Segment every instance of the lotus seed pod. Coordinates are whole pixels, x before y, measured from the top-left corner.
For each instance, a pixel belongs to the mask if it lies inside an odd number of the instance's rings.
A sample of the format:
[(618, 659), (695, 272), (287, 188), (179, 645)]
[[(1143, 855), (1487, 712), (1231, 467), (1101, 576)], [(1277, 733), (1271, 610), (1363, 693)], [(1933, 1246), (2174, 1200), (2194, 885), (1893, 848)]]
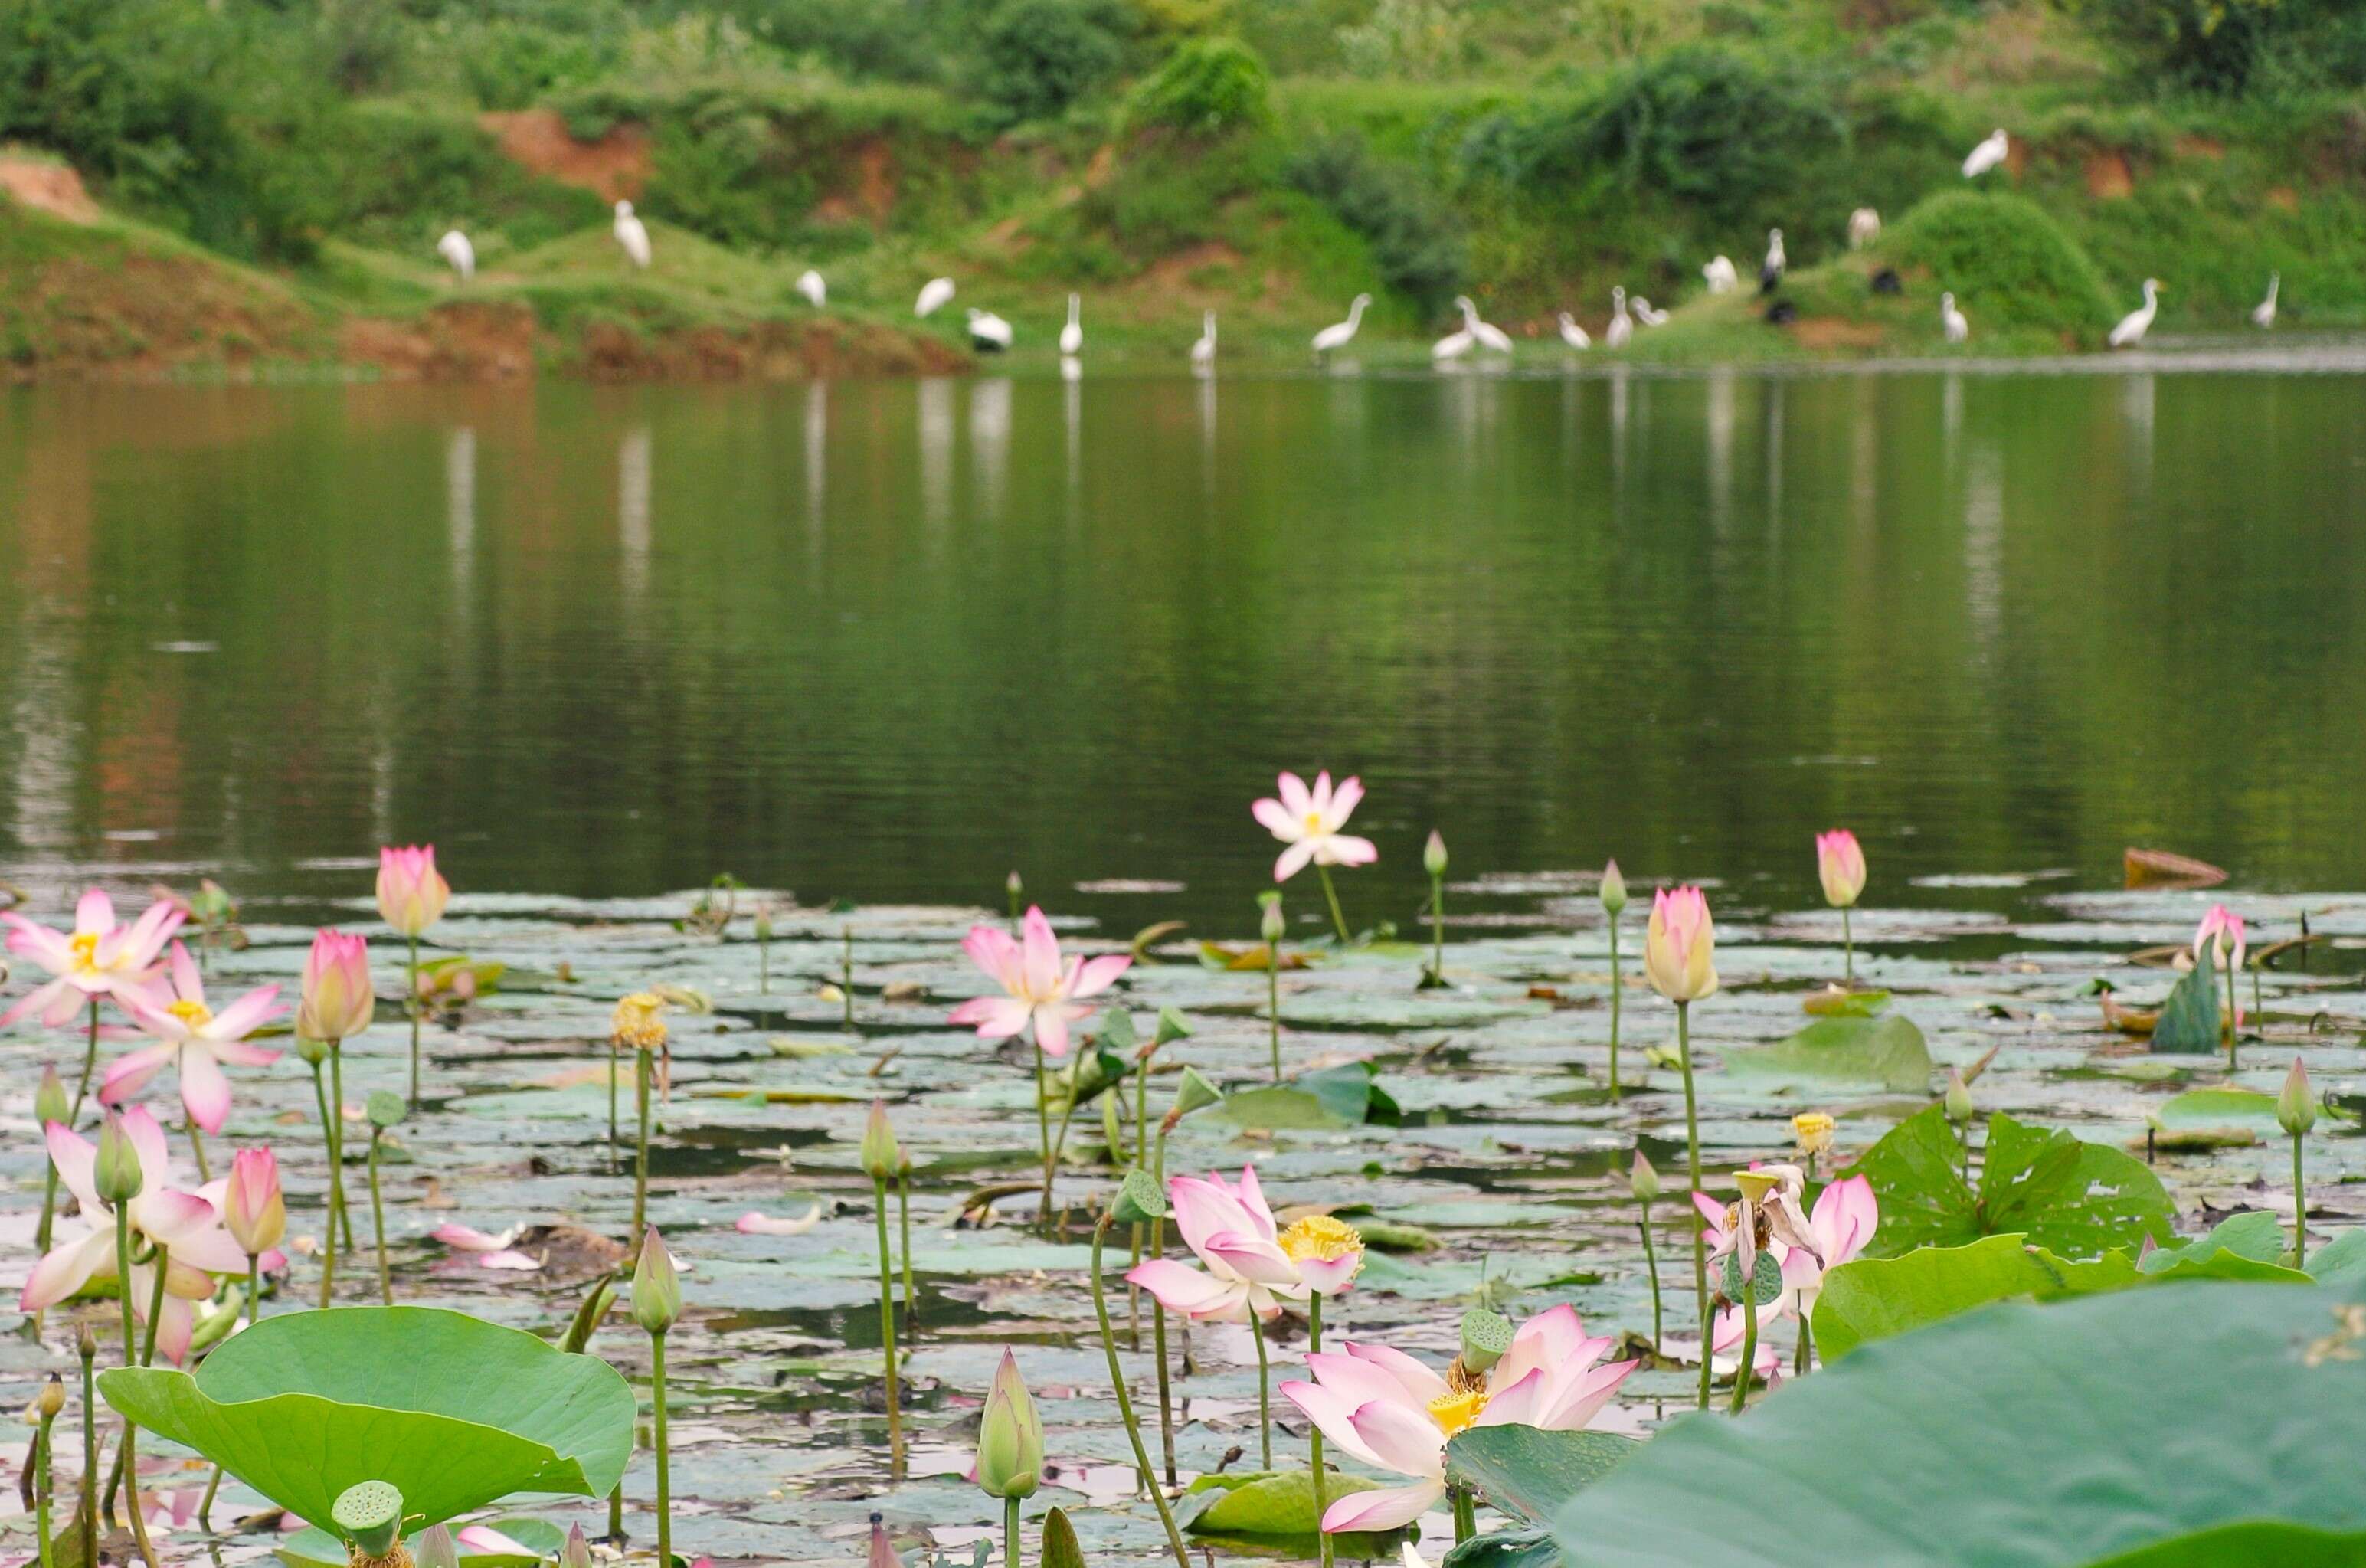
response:
[(1508, 1317), (1474, 1306), (1464, 1313), (1459, 1325), (1460, 1360), (1468, 1371), (1482, 1373), (1491, 1370), (1510, 1348), (1515, 1330)]
[(393, 1126), (403, 1121), (407, 1109), (402, 1096), (387, 1089), (377, 1089), (371, 1092), (366, 1102), (366, 1118), (376, 1129), (383, 1130)]
[(1184, 1019), (1172, 1006), (1162, 1006), (1159, 1011), (1155, 1037), (1155, 1045), (1161, 1046), (1190, 1036), (1192, 1032)]
[(1186, 1066), (1178, 1083), (1173, 1109), (1169, 1112), (1170, 1121), (1178, 1121), (1197, 1111), (1220, 1103), (1223, 1098), (1222, 1091), (1194, 1067)]
[(1110, 1213), (1112, 1224), (1122, 1225), (1140, 1224), (1164, 1217), (1169, 1211), (1156, 1181), (1144, 1170), (1137, 1167), (1127, 1173), (1110, 1206)]
[(649, 1226), (645, 1234), (634, 1272), (631, 1303), (636, 1322), (646, 1331), (655, 1336), (669, 1331), (681, 1315), (682, 1298), (678, 1274), (671, 1258), (655, 1226)]
[(44, 1066), (42, 1077), (36, 1096), (35, 1106), (38, 1122), (43, 1125), (66, 1122), (71, 1113), (69, 1100), (54, 1064)]
[[(403, 1499), (400, 1491), (389, 1483), (372, 1480), (350, 1487), (337, 1498), (331, 1510), (332, 1521), (360, 1557), (377, 1561), (390, 1557), (399, 1544)], [(407, 1551), (400, 1561), (409, 1562)]]

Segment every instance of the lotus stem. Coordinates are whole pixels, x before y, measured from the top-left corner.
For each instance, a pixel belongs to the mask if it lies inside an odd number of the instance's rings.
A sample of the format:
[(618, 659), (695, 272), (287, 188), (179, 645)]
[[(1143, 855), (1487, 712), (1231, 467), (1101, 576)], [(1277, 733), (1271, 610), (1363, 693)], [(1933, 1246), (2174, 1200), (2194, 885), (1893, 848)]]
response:
[(853, 1011), (853, 998), (851, 926), (842, 928), (841, 990), (843, 1027), (848, 1033), (854, 1033), (856, 1029)]
[(343, 1139), (342, 1041), (327, 1042), (331, 1083), (331, 1125), (333, 1131), (332, 1176), (339, 1226), (345, 1251), (350, 1255), (355, 1249), (349, 1203), (343, 1179)]
[(658, 1527), (658, 1562), (661, 1568), (671, 1568), (670, 1500), (670, 1461), (666, 1394), (665, 1331), (652, 1332), (652, 1384)]
[[(248, 1283), (246, 1306), (247, 1326), (252, 1328), (259, 1319), (259, 1257), (251, 1253), (248, 1257)], [(223, 1472), (220, 1465), (215, 1464), (208, 1486), (200, 1504), (197, 1516), (202, 1529), (211, 1531), (210, 1508), (217, 1494)]]
[[(321, 1287), (320, 1307), (325, 1311), (331, 1304), (336, 1258), (336, 1191), (332, 1183), (326, 1197), (326, 1235), (322, 1250), (323, 1271)], [(325, 1082), (321, 1066), (315, 1063), (311, 1068), (317, 1100), (323, 1122), (324, 1138), (332, 1171), (335, 1168), (337, 1156)]]
[(1039, 1037), (1032, 1040), (1033, 1048), (1040, 1149), (1043, 1167), (1043, 1185), (1039, 1205), (1038, 1225), (1048, 1236), (1051, 1224), (1051, 1206), (1053, 1178), (1053, 1158), (1049, 1123), (1045, 1058)]
[(1614, 914), (1609, 919), (1608, 930), (1610, 976), (1609, 1092), (1614, 1104), (1618, 1100), (1620, 1093), (1618, 1057), (1622, 993), (1619, 961), (1617, 917)]
[(1280, 944), (1278, 940), (1269, 945), (1268, 953), (1269, 1044), (1272, 1080), (1278, 1086), (1282, 1080), (1279, 1032), (1279, 975), (1280, 964)]
[(758, 933), (758, 942), (760, 952), (760, 994), (769, 994), (769, 954), (770, 936), (769, 915), (763, 927)]
[[(1330, 1537), (1322, 1525), (1327, 1510), (1327, 1492), (1323, 1436), (1319, 1424), (1309, 1422), (1312, 1480), (1320, 1559), (1323, 1568), (1331, 1568), (1333, 1553)], [(1322, 1347), (1322, 1293), (1310, 1290), (1308, 1297), (1309, 1319), (1309, 1355), (1320, 1353)]]
[(2237, 1055), (2238, 1026), (2236, 1010), (2236, 979), (2235, 964), (2230, 956), (2225, 968), (2227, 1070), (2231, 1074), (2237, 1070)]
[(406, 1000), (410, 1024), (410, 1074), (409, 1106), (415, 1111), (420, 1100), (421, 1032), (422, 1005), (417, 937), (411, 934), (408, 940), (408, 995)]
[(1005, 1568), (1021, 1568), (1020, 1551), (1020, 1498), (1014, 1495), (1005, 1498)]
[[(1707, 1280), (1707, 1253), (1704, 1219), (1696, 1204), (1692, 1206), (1692, 1228), (1697, 1318), (1702, 1340), (1698, 1408), (1708, 1409), (1712, 1374), (1710, 1345), (1713, 1327), (1709, 1311)], [(1693, 1065), (1689, 1045), (1688, 1001), (1676, 1001), (1679, 1050), (1686, 1117), (1689, 1190), (1696, 1194), (1701, 1190), (1700, 1151)]]
[[(1759, 1325), (1755, 1299), (1756, 1292), (1754, 1277), (1745, 1280), (1741, 1292), (1744, 1329), (1741, 1363), (1736, 1373), (1729, 1414), (1739, 1416), (1744, 1410), (1754, 1371), (1754, 1361)], [(1706, 1364), (1708, 1353), (1705, 1337), (1704, 1359)]]
[(1344, 946), (1351, 944), (1352, 940), (1349, 935), (1329, 868), (1318, 862), (1316, 867), (1340, 942)]
[(891, 1469), (900, 1472), (903, 1462), (903, 1441), (901, 1430), (899, 1389), (896, 1367), (890, 1247), (886, 1216), (888, 1201), (884, 1178), (873, 1177), (880, 1279), (880, 1317), (883, 1340), (883, 1365), (891, 1454)]
[(89, 1568), (97, 1562), (97, 1465), (100, 1442), (96, 1432), (94, 1365), (96, 1341), (85, 1330), (80, 1337), (78, 1352), (82, 1370), (82, 1417), (84, 1457), (84, 1470), (78, 1506), (83, 1568)]
[(372, 1125), (367, 1161), (367, 1178), (372, 1205), (375, 1246), (382, 1304), (389, 1306), (393, 1304), (385, 1234), (383, 1208), (379, 1174), (379, 1160), (382, 1129)]
[(44, 1138), (44, 1156), (46, 1168), (44, 1201), (38, 1227), (35, 1248), (37, 1256), (45, 1256), (51, 1245), (58, 1180), (58, 1172), (53, 1161), (48, 1160)]
[(1662, 1334), (1662, 1295), (1656, 1264), (1656, 1256), (1651, 1223), (1650, 1202), (1642, 1201), (1639, 1229), (1649, 1273), (1652, 1314), (1652, 1347), (1655, 1357), (1659, 1352)]
[(2296, 1134), (2292, 1136), (2294, 1190), (2294, 1268), (2304, 1269), (2305, 1260), (2305, 1189), (2302, 1134)]
[(1269, 1367), (1268, 1351), (1263, 1325), (1252, 1308), (1246, 1322), (1256, 1348), (1259, 1371), (1258, 1389), (1259, 1428), (1262, 1467), (1268, 1472), (1273, 1470), (1273, 1462), (1269, 1395)]
[(1444, 985), (1442, 952), (1443, 878), (1442, 874), (1432, 875), (1431, 919), (1433, 939), (1433, 961), (1431, 968), (1431, 977), (1438, 985)]
[(1098, 1326), (1117, 1404), (1144, 1485), (1155, 1506), (1178, 1568), (1191, 1568), (1177, 1526), (1147, 1455), (1119, 1359), (1106, 1297), (1102, 1261), (1104, 1246), (1110, 1221), (1105, 1210), (1093, 1233), (1090, 1282)]
[(201, 1182), (208, 1182), (211, 1180), (209, 1166), (201, 1130), (195, 1119), (190, 1119), (187, 1123), (187, 1133)]
[(99, 1005), (97, 996), (92, 996), (87, 1016), (86, 1049), (70, 1119), (72, 1124), (78, 1126), (80, 1111), (86, 1097), (96, 1057), (99, 1028)]
[(1851, 908), (1844, 905), (1841, 910), (1843, 926), (1844, 955), (1844, 989), (1853, 990), (1853, 935), (1851, 922)]
[(609, 1527), (607, 1540), (622, 1549), (626, 1540), (624, 1524), (621, 1483), (611, 1491), (609, 1498)]
[[(130, 1234), (128, 1201), (116, 1203), (117, 1257), (122, 1302), (121, 1331), (125, 1366), (145, 1365), (145, 1359), (135, 1361)], [(147, 1533), (138, 1497), (135, 1452), (136, 1423), (127, 1415), (118, 1456), (131, 1531), (145, 1568), (157, 1568), (156, 1559)], [(163, 1293), (170, 1260), (161, 1248), (155, 1257), (156, 1275), (155, 1298), (149, 1319), (149, 1343), (152, 1354), (156, 1323), (161, 1314)]]
[(912, 1344), (918, 1343), (917, 1295), (914, 1288), (909, 1203), (910, 1174), (908, 1164), (899, 1168), (897, 1181), (897, 1203), (899, 1218), (899, 1259), (902, 1280), (904, 1326), (907, 1340)]
[(1053, 1177), (1058, 1160), (1065, 1148), (1065, 1140), (1076, 1106), (1077, 1081), (1072, 1079), (1068, 1099), (1048, 1154), (1045, 1174), (1045, 1182), (1042, 1201), (1046, 1224), (1050, 1223)]
[(645, 1235), (649, 1116), (649, 1053), (637, 1049), (635, 1055), (637, 1127), (636, 1178), (632, 1234), (637, 1236)]
[(55, 1416), (45, 1411), (39, 1417), (34, 1447), (33, 1475), (35, 1489), (37, 1538), (40, 1568), (54, 1568), (53, 1549), (51, 1537), (51, 1523), (54, 1486), (54, 1475), (51, 1461), (51, 1430)]
[(1812, 1370), (1814, 1354), (1812, 1330), (1808, 1314), (1803, 1312), (1799, 1316), (1799, 1330), (1795, 1362), (1795, 1375), (1805, 1376)]
[(614, 1173), (620, 1148), (618, 1105), (619, 1098), (619, 1052), (613, 1039), (610, 1044), (611, 1055), (608, 1065), (609, 1138), (608, 1142), (611, 1173)]
[[(1163, 1305), (1155, 1295), (1152, 1301), (1155, 1356), (1156, 1360), (1164, 1472), (1167, 1485), (1177, 1485), (1166, 1320)], [(1163, 1118), (1153, 1145), (1154, 1164), (1151, 1172), (1162, 1193), (1166, 1189), (1163, 1174), (1165, 1146), (1169, 1125)], [(1164, 1258), (1164, 1215), (1155, 1217), (1151, 1223), (1148, 1255), (1153, 1259)]]
[(1476, 1533), (1474, 1499), (1468, 1486), (1455, 1485), (1448, 1488), (1455, 1534), (1457, 1546), (1472, 1540)]

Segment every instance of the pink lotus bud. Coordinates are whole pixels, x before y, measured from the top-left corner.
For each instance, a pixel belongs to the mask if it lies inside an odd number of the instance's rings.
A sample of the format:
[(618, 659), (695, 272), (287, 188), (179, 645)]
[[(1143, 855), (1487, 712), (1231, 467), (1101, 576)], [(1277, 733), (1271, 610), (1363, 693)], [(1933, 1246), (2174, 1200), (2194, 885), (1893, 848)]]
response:
[(1704, 894), (1696, 886), (1656, 891), (1647, 932), (1646, 970), (1652, 986), (1673, 1002), (1690, 1002), (1715, 993), (1719, 984), (1714, 966), (1714, 927)]
[(1820, 876), (1828, 903), (1835, 908), (1854, 906), (1867, 880), (1867, 867), (1857, 840), (1848, 829), (1818, 834), (1816, 843)]
[(101, 1201), (118, 1206), (141, 1195), (146, 1183), (142, 1163), (119, 1115), (109, 1114), (106, 1119), (96, 1144), (92, 1178), (93, 1187)]
[(382, 917), (390, 927), (406, 937), (416, 938), (438, 922), (451, 896), (448, 885), (436, 870), (434, 845), (381, 849), (376, 899)]
[(360, 1035), (368, 1026), (374, 1015), (374, 998), (366, 940), (326, 929), (318, 931), (307, 960), (296, 1030), (300, 1038), (323, 1041), (340, 1041)]
[(235, 1155), (224, 1191), (223, 1222), (242, 1250), (253, 1258), (273, 1249), (282, 1238), (286, 1228), (285, 1205), (274, 1153), (266, 1148), (241, 1149)]

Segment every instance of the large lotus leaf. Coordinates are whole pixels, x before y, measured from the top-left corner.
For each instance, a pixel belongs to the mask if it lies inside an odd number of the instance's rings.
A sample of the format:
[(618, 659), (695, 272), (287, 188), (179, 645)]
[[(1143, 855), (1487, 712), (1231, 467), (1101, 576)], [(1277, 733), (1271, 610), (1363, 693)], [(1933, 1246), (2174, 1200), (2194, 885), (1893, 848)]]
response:
[(1922, 1246), (1960, 1247), (1988, 1235), (2022, 1234), (2032, 1243), (2069, 1258), (2092, 1258), (2119, 1247), (2136, 1247), (2147, 1235), (2158, 1244), (2173, 1239), (2174, 1206), (2158, 1179), (2146, 1166), (2122, 1151), (2079, 1140), (2067, 1131), (2030, 1128), (2000, 1112), (1989, 1116), (1977, 1190), (1962, 1179), (1963, 1147), (1939, 1106), (1929, 1107), (1895, 1127), (1862, 1156), (1855, 1168), (1874, 1186), (1882, 1215), (1870, 1255), (1893, 1258)]
[(1440, 1562), (1440, 1568), (1560, 1568), (1563, 1561), (1559, 1542), (1549, 1528), (1518, 1528), (1485, 1531), (1452, 1548)]
[(359, 1307), (280, 1314), (234, 1337), (190, 1372), (117, 1368), (98, 1380), (108, 1403), (146, 1427), (187, 1446), (310, 1523), (327, 1528), (332, 1502), (345, 1489), (366, 1479), (388, 1481), (403, 1494), (405, 1514), (424, 1528), (521, 1491), (604, 1496), (617, 1483), (631, 1452), (635, 1399), (625, 1381), (599, 1358), (566, 1354), (535, 1337), (455, 1312), (415, 1307)]
[(1507, 1424), (1471, 1427), (1449, 1439), (1447, 1456), (1448, 1480), (1474, 1487), (1495, 1509), (1541, 1523), (1549, 1522), (1562, 1504), (1579, 1489), (1606, 1474), (1639, 1447), (1636, 1438), (1606, 1432), (1547, 1430), (1521, 1425)]
[(1905, 1017), (1838, 1016), (1819, 1019), (1781, 1041), (1763, 1046), (1729, 1049), (1722, 1056), (1728, 1070), (1747, 1076), (1811, 1082), (1843, 1082), (1873, 1085), (1897, 1092), (1926, 1092), (1932, 1066), (1923, 1032)]
[[(1721, 1568), (1819, 1568), (1840, 1562), (1887, 1568), (2069, 1568), (2124, 1561), (2158, 1568), (2246, 1562), (2349, 1562), (2366, 1540), (2366, 1495), (2355, 1470), (2366, 1436), (2366, 1345), (2354, 1290), (2231, 1284), (2129, 1291), (2046, 1305), (1996, 1305), (1865, 1348), (1817, 1375), (1782, 1387), (1740, 1418), (1685, 1416), (1560, 1510), (1554, 1525), (1572, 1568), (1661, 1568), (1669, 1563), (1716, 1563)], [(2260, 1556), (2267, 1540), (2307, 1547), (2303, 1556)]]
[(2217, 1051), (2223, 1045), (2218, 976), (2214, 966), (2198, 965), (2179, 978), (2163, 1006), (2151, 1038), (2152, 1050), (2161, 1053), (2206, 1054)]

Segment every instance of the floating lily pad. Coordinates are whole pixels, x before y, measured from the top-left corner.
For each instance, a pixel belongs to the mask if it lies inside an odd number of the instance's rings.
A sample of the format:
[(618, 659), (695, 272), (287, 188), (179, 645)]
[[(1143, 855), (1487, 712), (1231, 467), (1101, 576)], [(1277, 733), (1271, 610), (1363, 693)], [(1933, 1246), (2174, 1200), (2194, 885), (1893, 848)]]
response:
[(1840, 1082), (1873, 1085), (1897, 1092), (1927, 1090), (1932, 1066), (1922, 1031), (1903, 1016), (1880, 1017), (1844, 1016), (1820, 1019), (1773, 1045), (1728, 1049), (1722, 1057), (1727, 1069), (1739, 1075), (1824, 1083)]
[(1439, 1568), (1556, 1568), (1564, 1562), (1559, 1542), (1549, 1527), (1488, 1530), (1455, 1546), (1443, 1558)]
[(1395, 1101), (1377, 1086), (1375, 1071), (1367, 1064), (1350, 1063), (1301, 1075), (1285, 1085), (1238, 1090), (1226, 1095), (1220, 1111), (1242, 1128), (1264, 1131), (1290, 1131), (1335, 1129), (1364, 1125), (1368, 1121), (1391, 1125), (1403, 1116)]
[(1892, 993), (1882, 989), (1842, 990), (1836, 988), (1827, 988), (1810, 993), (1802, 999), (1802, 1011), (1818, 1018), (1871, 1018), (1884, 1011), (1890, 1002)]
[(2237, 1128), (2256, 1133), (2263, 1130), (2279, 1131), (2276, 1117), (2276, 1097), (2259, 1091), (2235, 1088), (2209, 1088), (2186, 1090), (2159, 1104), (2147, 1118), (2157, 1127), (2173, 1130), (2199, 1128)]

